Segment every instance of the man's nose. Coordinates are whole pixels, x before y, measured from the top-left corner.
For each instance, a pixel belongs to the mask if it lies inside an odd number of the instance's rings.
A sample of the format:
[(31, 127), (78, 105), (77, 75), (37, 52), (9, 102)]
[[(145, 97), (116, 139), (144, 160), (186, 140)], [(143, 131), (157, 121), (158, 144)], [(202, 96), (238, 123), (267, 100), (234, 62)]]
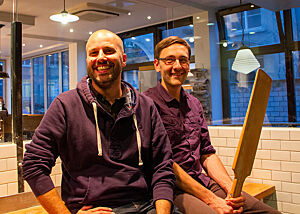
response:
[(176, 59), (173, 65), (173, 68), (182, 68), (182, 66), (179, 60), (180, 59)]
[(100, 50), (98, 55), (97, 58), (98, 62), (99, 60), (103, 60), (106, 59), (106, 54), (102, 51), (104, 50)]

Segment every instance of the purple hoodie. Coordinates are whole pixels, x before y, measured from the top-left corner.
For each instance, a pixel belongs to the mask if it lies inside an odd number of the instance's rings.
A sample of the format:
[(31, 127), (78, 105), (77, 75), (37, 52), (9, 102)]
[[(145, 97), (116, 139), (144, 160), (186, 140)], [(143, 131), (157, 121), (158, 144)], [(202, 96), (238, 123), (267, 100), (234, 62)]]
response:
[(153, 197), (154, 202), (159, 199), (173, 200), (173, 189), (175, 182), (175, 177), (172, 170), (171, 147), (165, 129), (155, 106), (150, 98), (140, 94), (128, 83), (123, 82), (131, 93), (130, 98), (120, 112), (115, 120), (102, 108), (91, 93), (86, 75), (78, 84), (76, 89), (60, 94), (51, 104), (35, 133), (30, 144), (26, 145), (26, 150), (23, 161), (23, 173), (24, 177), (37, 197), (55, 188), (49, 175), (57, 157), (60, 156), (62, 163), (62, 198), (67, 206), (73, 213), (85, 205), (91, 205), (115, 207), (134, 201), (144, 199), (148, 196)]

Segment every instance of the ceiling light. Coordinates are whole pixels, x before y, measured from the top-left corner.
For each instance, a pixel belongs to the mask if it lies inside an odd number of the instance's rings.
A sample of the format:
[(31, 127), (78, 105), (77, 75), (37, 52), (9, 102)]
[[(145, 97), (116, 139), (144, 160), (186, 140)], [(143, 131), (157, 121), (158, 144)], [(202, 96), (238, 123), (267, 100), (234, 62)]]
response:
[(188, 26), (192, 28), (193, 26), (193, 24), (191, 24)]
[(190, 43), (193, 43), (194, 42), (194, 38), (192, 37), (190, 37), (189, 40)]
[(249, 34), (255, 34), (255, 32), (249, 32)]
[(128, 12), (129, 17), (131, 14), (131, 12)]
[(207, 23), (208, 26), (213, 26), (215, 24), (213, 23)]
[(135, 37), (131, 37), (132, 41), (133, 40), (137, 39)]
[(90, 35), (94, 32), (90, 31), (89, 34)]
[(152, 17), (151, 16), (147, 16), (147, 18), (149, 21)]
[(152, 41), (148, 38), (146, 38), (145, 41), (149, 42)]
[(44, 46), (42, 45), (38, 46), (41, 48)]
[(224, 45), (222, 46), (226, 48), (228, 45), (229, 44), (225, 41), (225, 43), (224, 41), (222, 45)]
[(198, 20), (201, 18), (198, 16), (195, 18)]
[(251, 8), (254, 8), (256, 6), (252, 4), (251, 3)]
[[(250, 48), (245, 45), (244, 42), (244, 35), (243, 16), (243, 12), (241, 12), (241, 18), (242, 36), (242, 42), (241, 40), (242, 45), (241, 47), (237, 52), (236, 56), (232, 65), (232, 70), (245, 74), (247, 74), (256, 69), (260, 67), (260, 63), (258, 61), (255, 57)], [(242, 0), (240, 0), (240, 4), (242, 4)]]
[(75, 15), (69, 14), (65, 9), (65, 0), (64, 1), (64, 8), (62, 12), (61, 13), (50, 16), (50, 18), (52, 21), (61, 22), (62, 24), (66, 24), (70, 22), (78, 21), (79, 19), (79, 17)]
[(27, 45), (24, 43), (21, 45), (24, 47)]
[(74, 33), (74, 29), (71, 28), (69, 31), (72, 33), (73, 31)]

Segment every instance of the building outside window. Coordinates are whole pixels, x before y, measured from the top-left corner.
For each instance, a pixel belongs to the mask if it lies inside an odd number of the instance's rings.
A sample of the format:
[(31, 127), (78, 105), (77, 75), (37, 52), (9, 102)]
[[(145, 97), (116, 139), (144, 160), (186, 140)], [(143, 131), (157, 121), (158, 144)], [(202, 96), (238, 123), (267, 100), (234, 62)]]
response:
[[(4, 93), (4, 89), (3, 84), (4, 86), (4, 80), (2, 79), (0, 79), (0, 96), (3, 97)], [(5, 62), (0, 60), (0, 64), (2, 67), (4, 72), (5, 70)]]

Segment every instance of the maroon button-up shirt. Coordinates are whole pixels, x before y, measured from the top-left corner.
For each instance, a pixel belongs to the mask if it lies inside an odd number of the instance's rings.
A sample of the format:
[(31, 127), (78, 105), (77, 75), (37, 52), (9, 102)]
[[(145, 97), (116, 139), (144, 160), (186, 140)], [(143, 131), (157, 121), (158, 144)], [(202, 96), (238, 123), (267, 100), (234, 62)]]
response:
[(208, 154), (216, 152), (211, 144), (207, 124), (204, 117), (203, 109), (199, 100), (186, 92), (182, 88), (181, 93), (180, 102), (179, 102), (167, 92), (160, 82), (159, 82), (156, 87), (149, 89), (143, 93), (153, 99), (157, 107), (171, 142), (174, 161), (180, 165), (188, 174), (198, 181), (207, 186), (209, 182), (209, 178), (202, 171), (202, 167), (200, 163), (200, 159), (201, 155)]

